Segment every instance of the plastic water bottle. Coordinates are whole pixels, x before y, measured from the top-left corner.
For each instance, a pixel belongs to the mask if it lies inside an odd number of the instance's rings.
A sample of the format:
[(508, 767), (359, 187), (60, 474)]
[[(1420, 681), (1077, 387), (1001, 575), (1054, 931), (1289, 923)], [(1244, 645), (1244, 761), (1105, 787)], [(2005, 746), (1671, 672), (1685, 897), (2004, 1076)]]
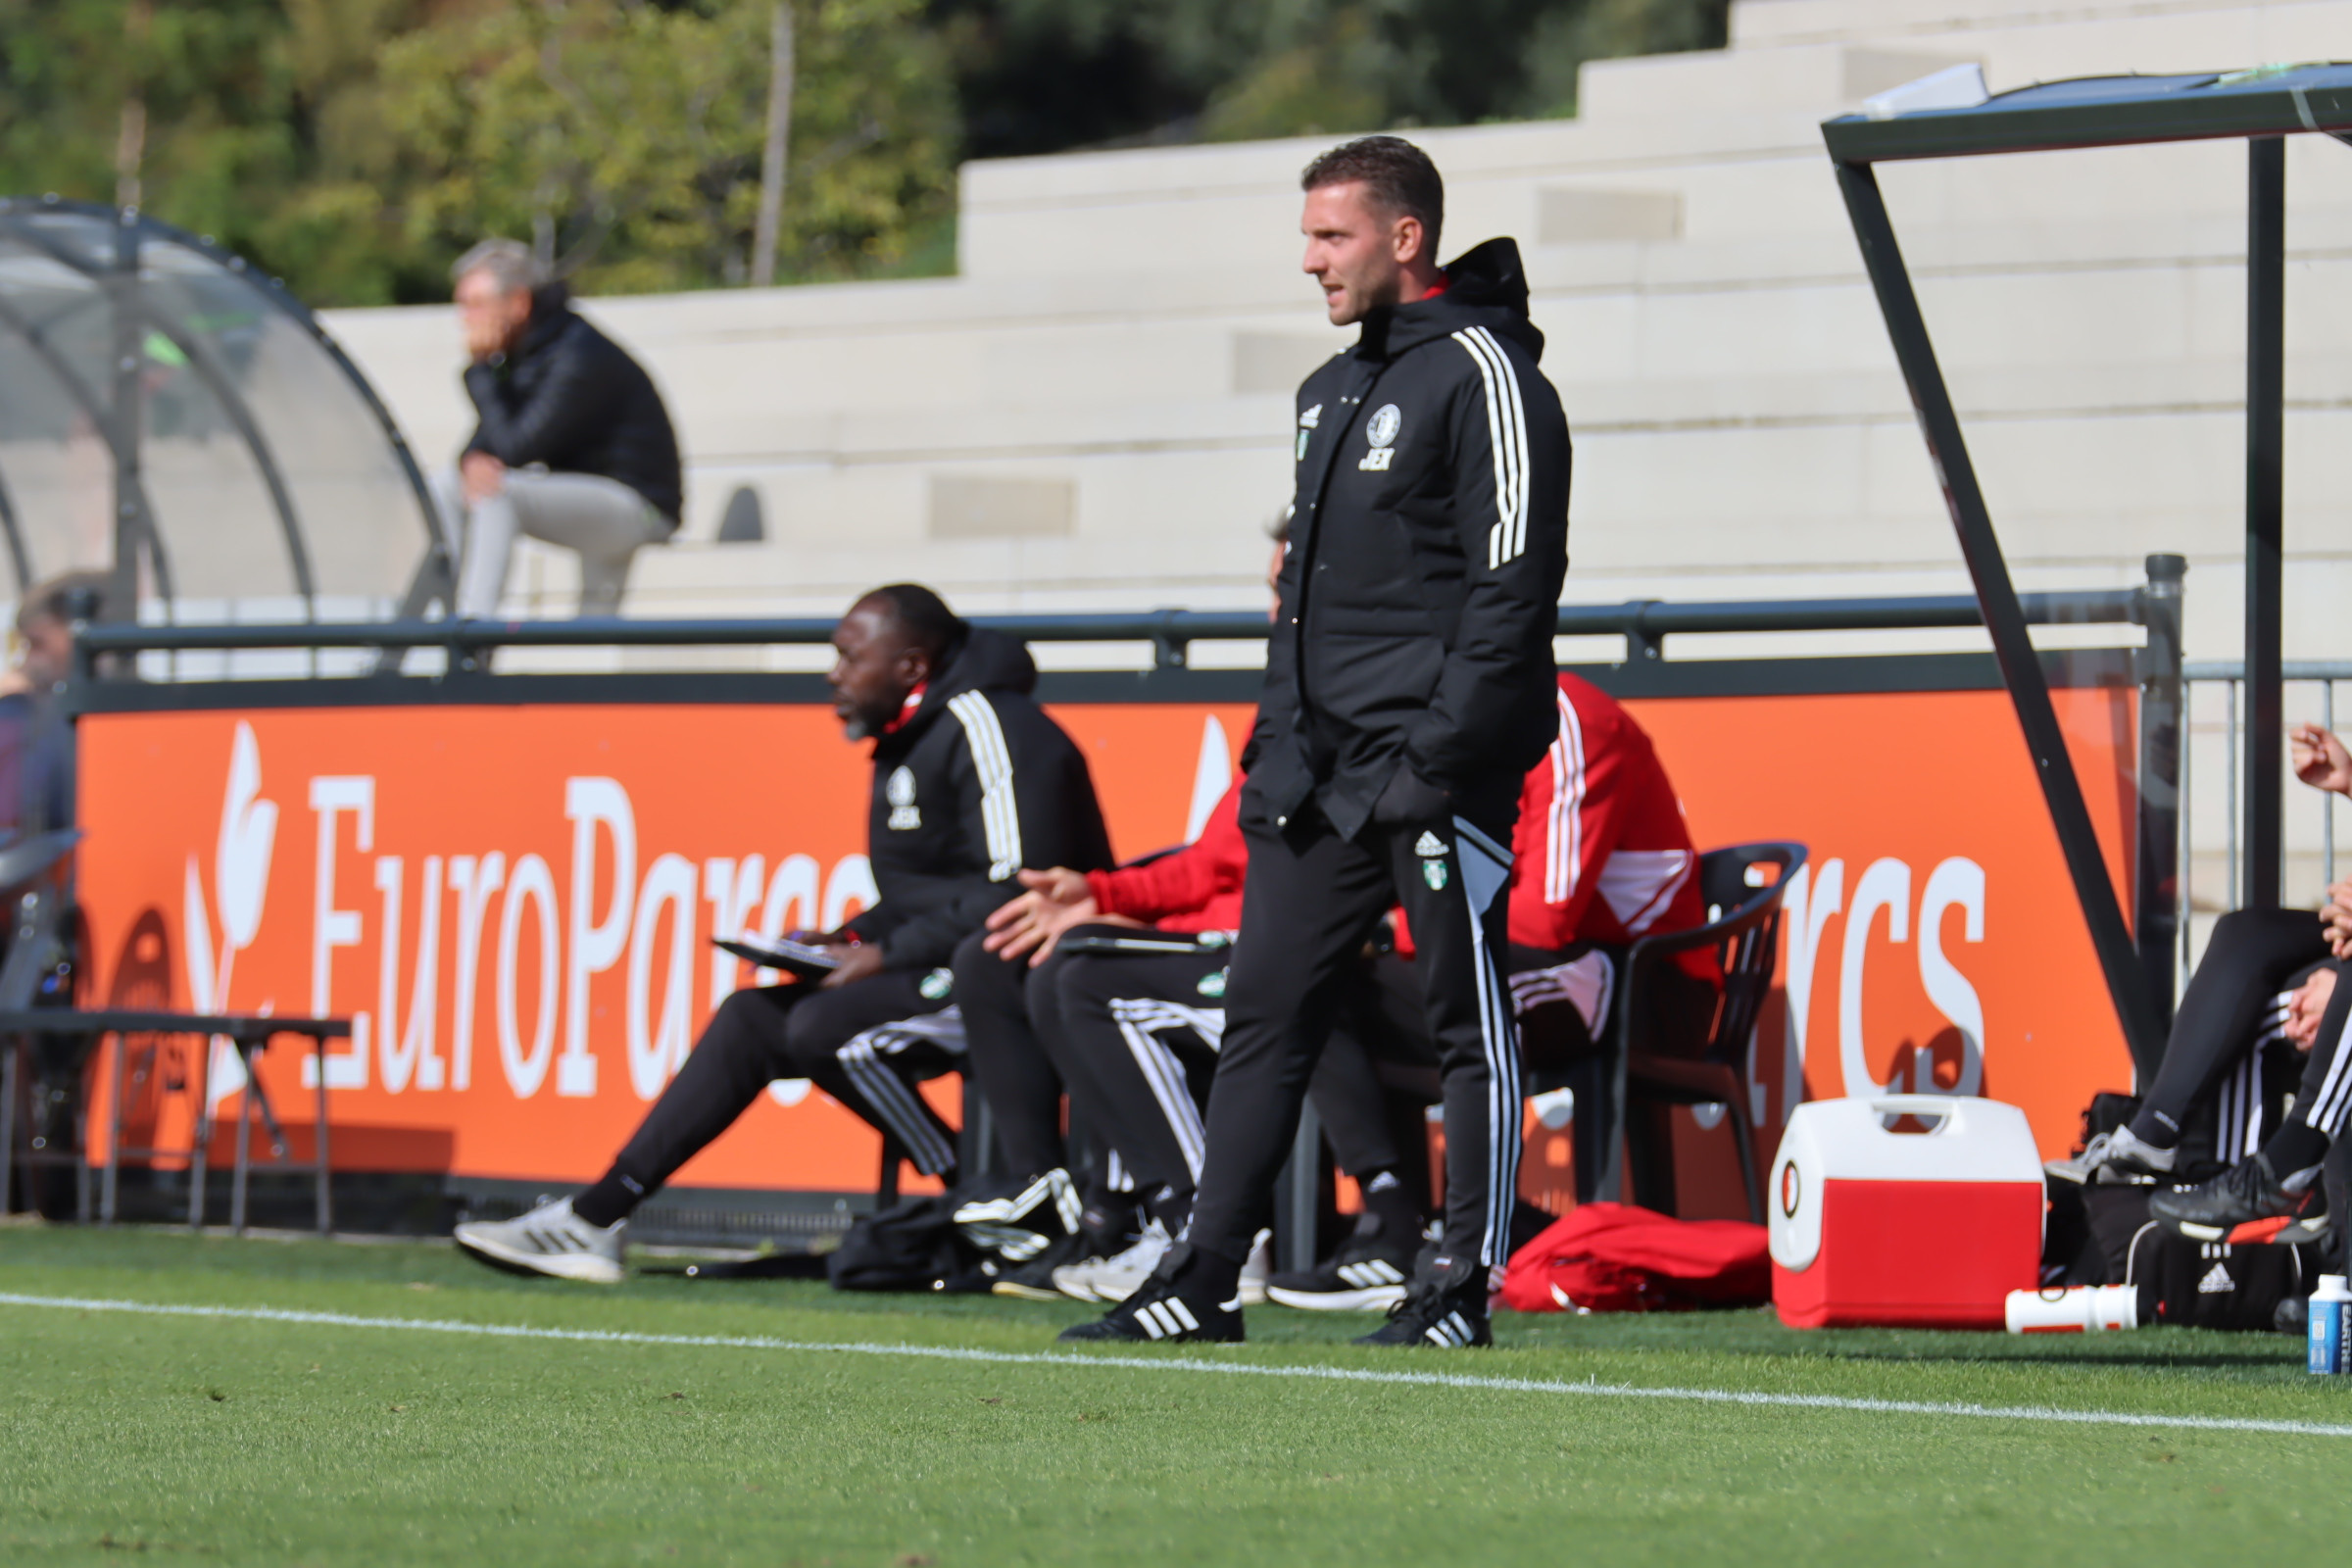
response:
[(2343, 1374), (2352, 1370), (2352, 1292), (2344, 1275), (2321, 1275), (2308, 1306), (2308, 1371), (2315, 1374)]
[(2132, 1285), (2011, 1291), (2005, 1300), (2005, 1323), (2012, 1334), (2124, 1331), (2138, 1328), (2138, 1290)]

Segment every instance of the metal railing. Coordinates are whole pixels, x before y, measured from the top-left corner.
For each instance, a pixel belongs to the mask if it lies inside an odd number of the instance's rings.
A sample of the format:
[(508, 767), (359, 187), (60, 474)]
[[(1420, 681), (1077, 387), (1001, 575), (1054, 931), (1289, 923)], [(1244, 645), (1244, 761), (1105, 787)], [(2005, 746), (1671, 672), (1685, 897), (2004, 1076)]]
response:
[[(453, 672), (481, 671), (500, 649), (746, 647), (827, 644), (836, 626), (835, 618), (656, 619), (587, 617), (564, 620), (418, 620), (206, 624), (83, 623), (76, 627), (76, 678), (99, 678), (108, 657), (152, 653), (358, 650), (395, 656), (372, 673), (396, 673), (397, 656), (413, 650), (439, 650)], [(1668, 635), (1967, 628), (1984, 624), (1974, 597), (1950, 595), (1794, 601), (1674, 602), (1643, 600), (1612, 605), (1560, 607), (1558, 636), (1622, 635), (1628, 662), (1662, 660)], [(1186, 668), (1193, 642), (1264, 640), (1269, 626), (1264, 612), (1164, 610), (1151, 612), (975, 615), (972, 622), (1027, 642), (1150, 645), (1157, 668)], [(2025, 617), (2034, 624), (2146, 624), (2147, 588), (2024, 594)]]

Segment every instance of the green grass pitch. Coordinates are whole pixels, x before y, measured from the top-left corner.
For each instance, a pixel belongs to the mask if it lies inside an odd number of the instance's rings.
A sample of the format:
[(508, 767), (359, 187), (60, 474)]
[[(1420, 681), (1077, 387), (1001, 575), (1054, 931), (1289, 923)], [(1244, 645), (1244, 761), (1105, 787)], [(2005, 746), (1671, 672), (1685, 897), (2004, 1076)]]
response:
[[(493, 1275), (437, 1244), (356, 1246), (25, 1227), (0, 1230), (0, 1561), (11, 1565), (124, 1561), (352, 1564), (696, 1563), (888, 1565), (1013, 1563), (1545, 1564), (2128, 1561), (2279, 1566), (2339, 1553), (2352, 1526), (2352, 1381), (2308, 1378), (2295, 1341), (2163, 1330), (2082, 1339), (1882, 1332), (1791, 1334), (1762, 1311), (1637, 1318), (1499, 1317), (1494, 1352), (1374, 1352), (1345, 1344), (1372, 1320), (1253, 1309), (1248, 1348), (1054, 1352), (1052, 1335), (1087, 1309), (980, 1298), (849, 1298), (810, 1284), (640, 1280), (606, 1292)], [(123, 1311), (99, 1303), (217, 1307), (215, 1316)], [(504, 1336), (400, 1326), (423, 1322), (534, 1330)]]

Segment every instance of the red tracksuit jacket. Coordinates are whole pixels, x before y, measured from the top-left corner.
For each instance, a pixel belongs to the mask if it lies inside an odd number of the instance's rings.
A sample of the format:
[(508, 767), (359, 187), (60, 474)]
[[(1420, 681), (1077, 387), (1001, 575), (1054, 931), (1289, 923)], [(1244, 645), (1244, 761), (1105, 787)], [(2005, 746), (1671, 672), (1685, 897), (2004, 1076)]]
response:
[[(1579, 942), (1624, 947), (1641, 936), (1686, 930), (1705, 922), (1706, 912), (1697, 880), (1697, 858), (1677, 795), (1646, 734), (1624, 707), (1576, 674), (1558, 675), (1558, 732), (1547, 756), (1526, 778), (1514, 839), (1516, 862), (1508, 911), (1509, 940), (1517, 946), (1555, 951)], [(1712, 955), (1686, 955), (1685, 965), (1701, 978), (1716, 976)]]
[(1236, 931), (1239, 925), (1248, 850), (1238, 822), (1242, 776), (1238, 772), (1194, 843), (1141, 864), (1086, 873), (1100, 911), (1147, 921), (1170, 932)]

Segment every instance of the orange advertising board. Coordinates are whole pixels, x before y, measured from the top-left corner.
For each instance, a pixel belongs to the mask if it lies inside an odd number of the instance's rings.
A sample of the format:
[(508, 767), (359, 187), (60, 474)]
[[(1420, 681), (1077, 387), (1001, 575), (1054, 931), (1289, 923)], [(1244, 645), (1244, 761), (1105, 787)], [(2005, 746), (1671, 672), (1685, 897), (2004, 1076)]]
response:
[[(712, 934), (832, 925), (873, 897), (864, 857), (866, 748), (845, 743), (829, 710), (811, 706), (541, 704), (96, 713), (81, 720), (79, 889), (92, 940), (85, 999), (224, 1010), (351, 1015), (355, 1036), (326, 1058), (337, 1167), (568, 1183), (595, 1178), (679, 1065), (716, 1003), (757, 976), (709, 945)], [(2091, 1091), (2130, 1085), (2130, 1066), (2005, 696), (1996, 691), (1898, 695), (1687, 698), (1629, 703), (1656, 738), (1701, 846), (1761, 838), (1803, 840), (1813, 858), (1790, 892), (1783, 959), (1788, 1004), (1766, 1009), (1746, 1107), (1769, 1151), (1790, 1103), (1888, 1083), (1988, 1094), (2026, 1106), (2046, 1152), (2063, 1148)], [(1088, 754), (1121, 856), (1180, 843), (1220, 788), (1251, 716), (1246, 706), (1167, 702), (1058, 704), (1053, 710)], [(678, 1175), (681, 1185), (808, 1192), (870, 1190), (877, 1136), (805, 1083), (784, 1083)], [(2111, 865), (2129, 837), (2132, 742), (2128, 694), (2057, 693)], [(259, 1069), (298, 1147), (307, 1141), (311, 1062), (281, 1044)], [(185, 1106), (147, 1107), (186, 1138)]]

